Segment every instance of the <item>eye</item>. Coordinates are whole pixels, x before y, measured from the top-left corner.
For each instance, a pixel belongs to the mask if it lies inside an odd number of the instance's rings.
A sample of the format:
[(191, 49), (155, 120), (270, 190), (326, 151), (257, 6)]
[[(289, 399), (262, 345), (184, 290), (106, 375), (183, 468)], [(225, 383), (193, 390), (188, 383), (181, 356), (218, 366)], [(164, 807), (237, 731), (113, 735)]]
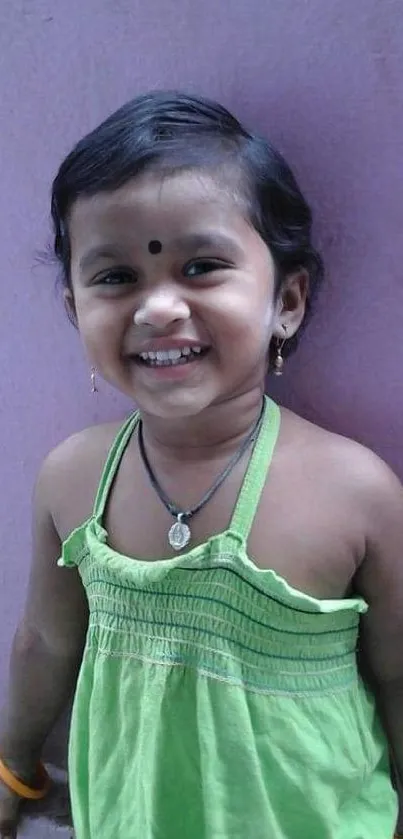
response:
[(132, 284), (137, 282), (137, 275), (131, 270), (123, 268), (115, 268), (117, 269), (112, 269), (98, 276), (95, 280), (95, 285), (104, 285), (109, 287), (114, 286), (120, 286), (126, 284)]
[(208, 259), (198, 259), (191, 262), (186, 265), (183, 270), (183, 274), (187, 277), (191, 278), (200, 276), (204, 274), (211, 273), (215, 271), (222, 270), (230, 266), (220, 260)]

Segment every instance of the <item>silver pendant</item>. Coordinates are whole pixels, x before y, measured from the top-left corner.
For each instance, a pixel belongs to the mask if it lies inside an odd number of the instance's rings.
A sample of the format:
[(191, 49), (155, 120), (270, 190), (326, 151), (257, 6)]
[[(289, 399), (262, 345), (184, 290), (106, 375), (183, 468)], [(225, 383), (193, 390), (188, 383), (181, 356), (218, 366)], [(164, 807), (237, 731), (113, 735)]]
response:
[(168, 535), (169, 544), (174, 550), (179, 551), (188, 545), (191, 539), (191, 532), (189, 526), (182, 521), (182, 516), (181, 514), (177, 516), (177, 520), (170, 529)]

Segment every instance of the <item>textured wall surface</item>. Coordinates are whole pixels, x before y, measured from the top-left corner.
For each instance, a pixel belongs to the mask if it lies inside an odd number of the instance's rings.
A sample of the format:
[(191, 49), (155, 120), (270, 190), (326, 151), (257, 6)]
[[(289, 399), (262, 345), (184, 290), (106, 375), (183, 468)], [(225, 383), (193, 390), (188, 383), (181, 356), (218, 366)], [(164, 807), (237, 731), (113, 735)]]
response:
[[(403, 10), (401, 0), (269, 0), (202, 0), (146, 0), (2, 0), (0, 7), (0, 154), (2, 179), (0, 197), (1, 280), (0, 285), (0, 429), (2, 502), (0, 506), (0, 595), (1, 599), (0, 688), (3, 693), (9, 644), (23, 601), (30, 549), (30, 499), (34, 476), (45, 453), (65, 436), (89, 423), (125, 414), (128, 404), (105, 385), (95, 400), (90, 397), (88, 372), (77, 335), (67, 322), (54, 287), (54, 269), (42, 266), (36, 255), (48, 242), (48, 193), (53, 172), (72, 143), (126, 99), (151, 87), (180, 87), (217, 97), (253, 126), (266, 132), (291, 161), (315, 211), (317, 236), (327, 261), (327, 283), (316, 316), (275, 394), (304, 415), (372, 446), (403, 475), (402, 313), (403, 309), (402, 249), (403, 208)], [(45, 829), (32, 822), (32, 836), (45, 839)]]

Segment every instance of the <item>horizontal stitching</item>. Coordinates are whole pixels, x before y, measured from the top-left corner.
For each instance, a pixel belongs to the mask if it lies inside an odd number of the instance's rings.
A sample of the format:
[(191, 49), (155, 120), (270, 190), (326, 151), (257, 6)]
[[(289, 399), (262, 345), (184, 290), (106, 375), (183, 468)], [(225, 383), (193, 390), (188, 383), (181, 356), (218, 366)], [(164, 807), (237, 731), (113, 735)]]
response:
[[(161, 621), (151, 620), (147, 620), (136, 617), (126, 619), (134, 623), (149, 624), (153, 626), (169, 627), (171, 628), (187, 630), (215, 637), (253, 653), (257, 655), (261, 655), (267, 658), (273, 658), (297, 661), (298, 659), (294, 656), (273, 656), (268, 653), (260, 652), (251, 647), (240, 642), (220, 635), (217, 633), (207, 629), (195, 628), (185, 624), (178, 624)], [(318, 657), (309, 656), (306, 660), (313, 661), (325, 661), (333, 659), (343, 658), (352, 654), (355, 650), (355, 645), (352, 649), (340, 654), (328, 656)], [(96, 609), (91, 612), (93, 615), (98, 614), (108, 614), (116, 619), (115, 613), (105, 610), (98, 610)]]
[[(220, 588), (234, 596), (235, 595), (241, 601), (249, 607), (250, 604), (245, 596), (237, 591), (231, 586), (217, 580), (209, 579), (207, 580), (191, 580), (189, 585), (195, 585), (212, 586)], [(94, 583), (98, 582), (116, 588), (134, 592), (138, 591), (148, 593), (151, 589), (138, 589), (130, 586), (125, 587), (102, 578), (96, 578), (87, 584), (87, 588)], [(343, 627), (342, 629), (328, 630), (318, 633), (311, 633), (316, 635), (327, 634), (352, 631), (357, 629), (357, 621), (349, 627)], [(254, 610), (258, 610), (263, 615), (267, 615), (267, 609), (254, 603)], [(172, 596), (185, 596), (181, 594), (176, 594)], [(199, 595), (190, 595), (198, 599)], [(297, 632), (294, 634), (310, 634)], [(308, 613), (316, 616), (318, 613)], [(325, 613), (319, 613), (323, 616), (325, 616)], [(219, 603), (224, 601), (217, 600)]]
[[(192, 585), (214, 586), (215, 587), (220, 588), (234, 596), (234, 595), (248, 607), (250, 607), (250, 603), (246, 596), (236, 591), (231, 586), (219, 581), (211, 579), (205, 580), (191, 580), (189, 584)], [(254, 603), (254, 610), (258, 610), (262, 615), (267, 615), (267, 608), (264, 608)], [(193, 595), (196, 597), (199, 595)], [(334, 630), (335, 632), (338, 630)]]
[[(328, 617), (330, 613), (318, 611), (302, 609), (285, 602), (279, 598), (260, 589), (237, 571), (229, 566), (215, 564), (209, 566), (197, 567), (175, 566), (175, 570), (191, 572), (200, 572), (221, 570), (230, 573), (234, 575), (259, 594), (268, 599), (289, 610), (315, 617), (319, 616), (324, 617)], [(125, 590), (135, 591), (134, 586), (114, 583), (106, 578), (98, 577), (93, 580), (89, 580), (89, 585), (93, 582), (103, 582), (109, 585)], [(229, 559), (235, 559), (233, 554), (220, 553), (220, 560), (227, 558)], [(88, 568), (91, 569), (93, 565), (97, 566), (99, 571), (99, 562), (95, 559), (89, 564)], [(154, 564), (150, 559), (150, 567)], [(133, 558), (134, 566), (137, 559)], [(353, 624), (351, 628), (355, 628)]]
[[(319, 633), (301, 632), (283, 629), (265, 624), (259, 621), (254, 621), (238, 609), (234, 609), (235, 612), (268, 630), (276, 632), (280, 634), (286, 634), (294, 636), (308, 636), (314, 638), (330, 634), (328, 631)], [(229, 621), (212, 614), (200, 612), (192, 610), (190, 615), (205, 619), (218, 622), (232, 628), (235, 625)], [(115, 598), (100, 594), (93, 594), (90, 601), (99, 600), (104, 600), (116, 604)], [(177, 597), (179, 598), (187, 595), (152, 592), (137, 589), (135, 593), (145, 593), (150, 594)], [(169, 607), (170, 614), (183, 615), (189, 615), (189, 610), (172, 608), (174, 607)], [(261, 642), (262, 637), (237, 626), (238, 630)], [(116, 618), (132, 620), (131, 615), (119, 614), (115, 613)], [(216, 601), (211, 598), (200, 598), (212, 602), (220, 602), (223, 606), (228, 605), (223, 601)], [(344, 638), (334, 642), (332, 643), (344, 643)], [(193, 598), (197, 600), (197, 596), (189, 595)], [(338, 633), (334, 629), (331, 634)], [(104, 611), (100, 608), (98, 611)]]
[[(245, 603), (250, 608), (250, 603), (245, 595), (241, 594), (232, 587), (222, 582), (211, 579), (206, 580), (191, 580), (190, 585), (202, 585), (204, 586), (209, 585), (221, 588), (235, 596)], [(320, 634), (338, 633), (340, 631), (349, 631), (357, 627), (353, 625), (350, 627), (344, 628), (341, 630), (327, 630)], [(267, 608), (264, 608), (256, 604), (254, 604), (253, 608), (258, 610), (263, 615), (267, 615)], [(315, 615), (318, 613), (309, 613)], [(198, 594), (193, 596), (198, 597)]]
[[(248, 580), (236, 570), (228, 566), (216, 565), (210, 566), (204, 566), (201, 568), (196, 568), (181, 566), (177, 566), (178, 570), (199, 572), (209, 570), (222, 570), (231, 573), (237, 577), (258, 593), (277, 603), (285, 608), (304, 614), (315, 616), (321, 615), (322, 616), (327, 614), (319, 611), (305, 610), (289, 604), (276, 597), (261, 590)], [(230, 554), (227, 555), (222, 553), (220, 556), (220, 560), (227, 556), (230, 558), (234, 557)]]
[[(192, 645), (202, 650), (217, 654), (223, 657), (241, 664), (246, 667), (267, 672), (267, 666), (259, 665), (246, 662), (242, 659), (229, 653), (202, 644), (193, 640), (181, 639), (175, 638), (175, 644)], [(351, 669), (352, 664), (345, 664), (340, 666), (318, 671), (279, 671), (279, 675), (316, 676), (336, 672), (347, 669)], [(164, 636), (151, 636), (145, 633), (135, 632), (135, 636), (152, 641), (159, 641), (171, 643), (172, 639), (167, 638)], [(93, 628), (99, 628), (107, 630), (115, 634), (123, 635), (127, 638), (127, 633), (123, 630), (116, 629), (99, 623), (90, 627)]]
[[(253, 683), (245, 683), (220, 676), (203, 668), (202, 669), (194, 668), (195, 672), (202, 676), (218, 681), (243, 689), (248, 692), (259, 694), (285, 696), (304, 698), (312, 695), (323, 696), (333, 692), (338, 693), (349, 688), (357, 680), (354, 678), (347, 684), (331, 691), (327, 689), (320, 690), (290, 691), (277, 690), (269, 688), (260, 688), (253, 686)], [(87, 647), (87, 650), (95, 649), (95, 651), (107, 657), (116, 658), (133, 658), (148, 663), (166, 667), (172, 667), (177, 666), (181, 667), (186, 666), (185, 662), (159, 660), (138, 654), (132, 653), (117, 653), (102, 649)]]

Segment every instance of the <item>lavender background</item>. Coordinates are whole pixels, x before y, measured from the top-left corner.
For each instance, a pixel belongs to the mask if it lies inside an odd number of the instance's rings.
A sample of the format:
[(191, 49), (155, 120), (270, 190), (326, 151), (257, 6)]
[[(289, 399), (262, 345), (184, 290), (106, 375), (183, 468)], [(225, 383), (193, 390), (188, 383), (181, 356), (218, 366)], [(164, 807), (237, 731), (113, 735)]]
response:
[[(68, 323), (54, 285), (54, 271), (37, 263), (36, 256), (49, 240), (48, 209), (49, 186), (56, 167), (74, 142), (126, 99), (149, 88), (176, 87), (217, 97), (248, 123), (267, 133), (292, 163), (315, 212), (317, 237), (327, 261), (327, 283), (315, 318), (275, 394), (310, 419), (356, 438), (375, 449), (403, 476), (402, 312), (403, 132), (403, 12), (402, 0), (265, 0), (202, 0), (146, 0), (2, 0), (0, 7), (0, 153), (1, 168), (0, 401), (1, 502), (0, 507), (0, 694), (4, 693), (9, 645), (23, 603), (30, 552), (30, 498), (35, 475), (46, 452), (65, 436), (86, 425), (126, 414), (128, 403), (104, 385), (95, 400), (90, 396), (88, 371), (77, 334)], [(44, 838), (46, 829), (33, 822), (26, 835)]]

